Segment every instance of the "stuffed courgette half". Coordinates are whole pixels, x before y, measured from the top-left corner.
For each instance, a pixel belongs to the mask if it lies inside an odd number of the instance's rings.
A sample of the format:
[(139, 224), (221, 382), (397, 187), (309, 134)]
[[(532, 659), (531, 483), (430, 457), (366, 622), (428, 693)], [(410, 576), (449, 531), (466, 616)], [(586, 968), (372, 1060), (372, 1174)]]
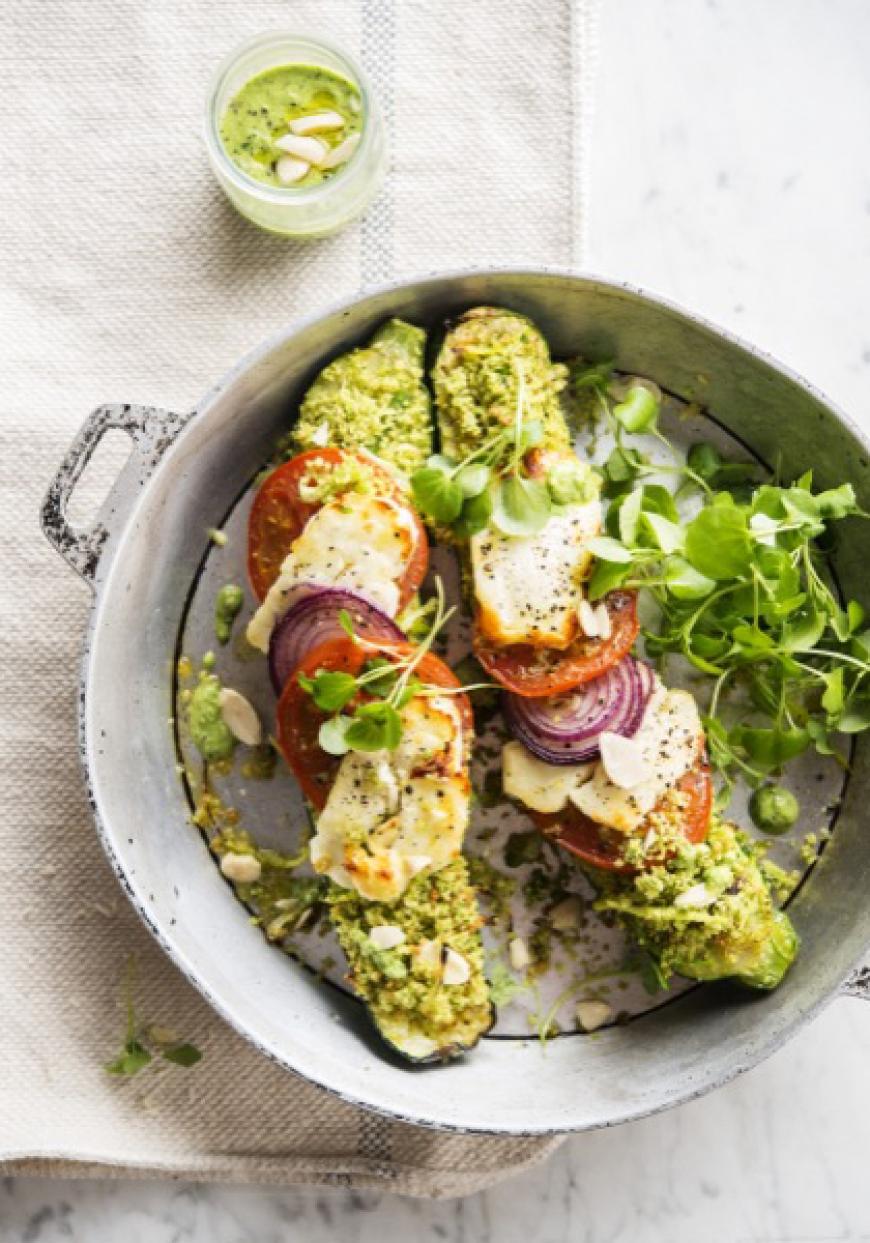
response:
[[(707, 981), (731, 976), (752, 987), (769, 990), (780, 982), (795, 956), (799, 942), (790, 921), (772, 902), (775, 869), (765, 869), (756, 847), (731, 824), (712, 818), (712, 789), (700, 716), (692, 695), (664, 687), (651, 667), (628, 654), (639, 631), (632, 592), (613, 591), (594, 603), (587, 596), (595, 539), (601, 527), (600, 478), (575, 455), (559, 399), (566, 372), (551, 362), (544, 337), (527, 318), (496, 308), (478, 308), (465, 314), (444, 340), (433, 374), (443, 461), (432, 465), (464, 494), (452, 520), (455, 535), (467, 543), (472, 575), (477, 655), (492, 677), (503, 685), (505, 717), (516, 739), (503, 749), (503, 789), (530, 812), (540, 830), (579, 860), (599, 892), (597, 909), (619, 919), (637, 944), (649, 954), (664, 985), (672, 972)], [(434, 479), (417, 474), (413, 481), (419, 504), (442, 505), (441, 520), (449, 516)], [(463, 487), (465, 472), (473, 472), (472, 486)]]
[(469, 1050), (493, 1023), (480, 936), (482, 922), (461, 852), (470, 806), (469, 758), (474, 725), (470, 705), (452, 672), (428, 649), (446, 614), (441, 600), (431, 627), (419, 643), (408, 642), (406, 631), (428, 563), (427, 535), (408, 494), (406, 475), (431, 453), (431, 411), (423, 376), (424, 332), (394, 319), (377, 331), (370, 344), (334, 360), (315, 380), (305, 397), (290, 447), (298, 453), (266, 477), (254, 500), (250, 516), (248, 560), (251, 582), (261, 602), (246, 630), (249, 643), (266, 655), (277, 695), (277, 743), (311, 806), (315, 830), (308, 851), (314, 871), (328, 882), (325, 907), (350, 965), (349, 978), (385, 1042), (414, 1063), (441, 1060)]

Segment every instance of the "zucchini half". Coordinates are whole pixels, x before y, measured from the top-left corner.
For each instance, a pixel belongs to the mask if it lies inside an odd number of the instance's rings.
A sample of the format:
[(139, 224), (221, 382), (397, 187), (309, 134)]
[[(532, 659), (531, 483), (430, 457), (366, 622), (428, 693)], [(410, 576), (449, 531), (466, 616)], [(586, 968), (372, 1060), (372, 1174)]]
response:
[(381, 325), (368, 344), (336, 358), (319, 373), (304, 396), (290, 442), (295, 452), (329, 446), (351, 450), (364, 448), (409, 475), (422, 466), (433, 451), (433, 430), (430, 394), (424, 376), (426, 331), (396, 318)]
[(551, 360), (548, 343), (536, 325), (523, 314), (497, 307), (477, 307), (466, 311), (445, 335), (432, 371), (442, 453), (460, 461), (515, 420), (520, 378), (524, 387), (524, 418), (540, 421), (543, 431), (541, 448), (569, 452), (573, 441), (558, 396), (567, 383), (568, 368)]
[[(650, 954), (664, 985), (673, 973), (702, 982), (731, 978), (752, 989), (768, 991), (779, 985), (797, 956), (800, 940), (788, 915), (776, 907), (769, 882), (759, 862), (757, 846), (735, 824), (714, 819), (703, 847), (690, 847), (673, 868), (660, 866), (633, 876), (586, 869), (599, 891), (596, 910), (613, 912), (636, 943)], [(685, 906), (674, 901), (680, 894), (702, 885), (719, 870), (724, 875), (715, 888), (725, 887), (711, 903)]]
[[(484, 958), (480, 932), (482, 922), (465, 859), (460, 857), (433, 874), (416, 876), (398, 902), (389, 904), (366, 901), (354, 892), (332, 884), (327, 899), (330, 918), (349, 963), (349, 981), (364, 1004), (382, 1040), (403, 1059), (418, 1064), (429, 1064), (450, 1059), (471, 1050), (494, 1023), (495, 1014), (484, 972)], [(392, 949), (379, 949), (371, 939), (371, 929), (378, 927), (399, 928), (404, 935), (402, 943)], [(444, 983), (445, 960), (449, 949), (468, 966), (468, 978), (462, 983)]]

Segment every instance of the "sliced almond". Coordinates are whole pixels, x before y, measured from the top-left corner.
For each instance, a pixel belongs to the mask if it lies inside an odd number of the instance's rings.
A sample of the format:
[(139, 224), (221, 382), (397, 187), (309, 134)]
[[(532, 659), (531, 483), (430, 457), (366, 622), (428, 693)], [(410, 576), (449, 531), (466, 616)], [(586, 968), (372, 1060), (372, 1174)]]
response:
[(218, 700), (224, 722), (235, 737), (245, 745), (259, 745), (262, 740), (262, 728), (257, 712), (248, 700), (236, 690), (224, 687), (219, 693)]
[(442, 947), (439, 940), (423, 940), (416, 948), (415, 953), (417, 963), (425, 970), (434, 972), (440, 969), (442, 958)]
[(282, 184), (288, 185), (299, 181), (307, 174), (311, 167), (309, 162), (287, 154), (276, 161), (275, 172)]
[(579, 897), (575, 895), (570, 895), (558, 903), (549, 913), (549, 922), (556, 931), (571, 931), (579, 928), (582, 914), (582, 904)]
[(612, 634), (612, 625), (610, 615), (606, 605), (603, 601), (594, 607), (594, 611), (596, 620), (597, 636), (605, 641), (610, 638)]
[(329, 151), (327, 145), (316, 138), (302, 136), (292, 133), (288, 133), (277, 139), (274, 144), (276, 148), (290, 155), (316, 166), (320, 166)]
[(633, 739), (609, 732), (604, 732), (599, 737), (599, 745), (602, 765), (609, 781), (623, 789), (631, 789), (651, 779), (652, 770), (644, 755), (641, 745)]
[(320, 162), (319, 167), (325, 170), (332, 169), (348, 161), (357, 149), (361, 139), (361, 133), (355, 133), (347, 137), (329, 151)]
[(442, 976), (442, 983), (447, 986), (456, 986), (464, 984), (469, 980), (471, 973), (471, 967), (467, 960), (450, 947), (446, 947), (444, 953)]
[(375, 925), (369, 931), (369, 939), (377, 950), (392, 950), (405, 942), (405, 933), (401, 928), (395, 925)]
[(335, 111), (325, 111), (314, 113), (296, 118), (290, 123), (290, 129), (293, 134), (303, 136), (320, 132), (331, 131), (343, 128), (345, 124), (345, 119), (341, 114)]
[(262, 868), (258, 859), (253, 855), (228, 852), (221, 857), (220, 864), (220, 870), (227, 879), (240, 884), (253, 884), (261, 878)]
[(595, 1000), (585, 1000), (577, 1003), (575, 1012), (578, 1026), (584, 1031), (589, 1032), (593, 1031), (607, 1023), (613, 1016), (613, 1011), (611, 1006), (604, 1002)]
[(513, 969), (518, 971), (523, 970), (529, 966), (531, 962), (531, 956), (527, 945), (523, 938), (517, 936), (510, 939), (508, 947), (508, 952), (511, 965)]
[(409, 855), (404, 857), (407, 871), (410, 876), (415, 876), (432, 864), (432, 857), (428, 855)]
[(324, 447), (328, 444), (329, 438), (329, 426), (325, 420), (314, 430), (309, 438), (312, 444), (318, 447)]
[(674, 897), (673, 905), (678, 908), (702, 908), (711, 905), (716, 899), (716, 895), (710, 891), (702, 881)]
[(596, 608), (592, 606), (585, 596), (581, 598), (577, 609), (578, 617), (581, 629), (586, 636), (590, 638), (595, 638), (599, 636), (598, 621), (598, 616)]

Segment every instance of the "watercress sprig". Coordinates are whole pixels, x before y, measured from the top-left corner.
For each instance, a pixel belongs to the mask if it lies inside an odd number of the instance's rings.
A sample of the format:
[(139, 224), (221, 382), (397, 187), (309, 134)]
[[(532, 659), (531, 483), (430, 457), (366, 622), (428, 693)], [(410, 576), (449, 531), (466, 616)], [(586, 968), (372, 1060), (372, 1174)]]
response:
[(567, 504), (589, 500), (597, 493), (597, 476), (591, 468), (574, 459), (562, 459), (555, 463), (545, 479), (532, 478), (525, 467), (525, 455), (543, 441), (543, 426), (539, 420), (527, 419), (525, 374), (517, 362), (517, 399), (513, 420), (460, 462), (438, 453), (427, 460), (426, 466), (411, 476), (412, 495), (423, 516), (437, 525), (450, 528), (456, 538), (464, 540), (492, 525), (505, 534), (515, 536), (533, 535), (544, 528), (552, 513)]
[[(856, 601), (840, 602), (830, 583), (819, 541), (830, 536), (830, 524), (853, 515), (864, 517), (850, 484), (814, 492), (811, 471), (794, 482), (748, 485), (755, 466), (724, 462), (711, 444), (695, 444), (683, 463), (669, 442), (675, 465), (663, 468), (643, 458), (624, 437), (635, 432), (623, 424), (623, 435), (617, 432), (618, 478), (606, 467), (611, 499), (605, 534), (590, 542), (597, 561), (588, 587), (593, 601), (618, 586), (646, 589), (658, 605), (658, 621), (644, 630), (648, 654), (662, 657), (675, 652), (715, 680), (705, 724), (712, 762), (726, 777), (738, 770), (754, 785), (811, 745), (824, 754), (834, 753), (833, 735), (858, 733), (870, 727), (870, 630), (864, 629), (864, 608)], [(593, 388), (613, 425), (620, 407), (611, 408), (604, 375), (598, 370), (584, 386)], [(678, 494), (646, 478), (670, 471), (683, 477)], [(686, 520), (676, 501), (689, 493), (704, 506)]]

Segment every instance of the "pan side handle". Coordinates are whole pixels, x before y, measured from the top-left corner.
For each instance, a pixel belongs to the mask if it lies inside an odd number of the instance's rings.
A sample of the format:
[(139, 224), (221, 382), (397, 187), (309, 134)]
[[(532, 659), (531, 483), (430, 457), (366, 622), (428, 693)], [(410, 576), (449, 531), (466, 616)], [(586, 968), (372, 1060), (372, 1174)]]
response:
[[(92, 587), (108, 544), (122, 529), (143, 485), (190, 417), (151, 407), (121, 403), (101, 405), (89, 415), (79, 430), (48, 489), (41, 508), (41, 526), (48, 540), (69, 565)], [(92, 526), (86, 529), (75, 528), (66, 516), (70, 497), (102, 438), (111, 428), (126, 432), (132, 441), (132, 453), (111, 488)]]

